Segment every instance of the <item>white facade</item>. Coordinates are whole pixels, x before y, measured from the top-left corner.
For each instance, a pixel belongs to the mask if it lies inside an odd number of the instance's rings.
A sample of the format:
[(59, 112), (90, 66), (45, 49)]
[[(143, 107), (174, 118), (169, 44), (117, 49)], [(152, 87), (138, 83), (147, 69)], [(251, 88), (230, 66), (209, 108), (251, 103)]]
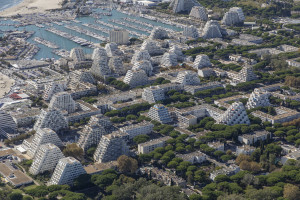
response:
[(93, 62), (92, 66), (90, 70), (90, 71), (94, 76), (99, 77), (101, 77), (112, 74), (111, 73), (111, 71), (108, 65), (108, 57), (105, 49), (103, 48), (99, 48), (95, 49), (92, 56)]
[(77, 178), (81, 175), (86, 173), (86, 172), (83, 167), (79, 161), (72, 157), (68, 157), (60, 159), (48, 184), (49, 185), (71, 185), (73, 184), (73, 180)]
[(202, 32), (202, 36), (204, 39), (217, 38), (222, 38), (222, 35), (219, 23), (218, 22), (214, 20), (209, 20), (211, 21), (207, 21), (207, 23), (206, 23)]
[(183, 53), (181, 48), (175, 45), (174, 45), (170, 48), (169, 53), (173, 53), (177, 55), (177, 60), (180, 62), (184, 61), (185, 55)]
[(28, 155), (33, 158), (36, 154), (41, 145), (48, 143), (50, 143), (60, 147), (63, 145), (61, 140), (56, 133), (52, 130), (48, 128), (41, 128), (40, 130), (39, 128), (33, 137), (33, 139), (29, 145), (28, 150)]
[(221, 22), (223, 25), (232, 26), (237, 24), (241, 22), (239, 16), (237, 12), (229, 11), (230, 12), (226, 12)]
[(208, 56), (204, 54), (199, 54), (201, 55), (197, 55), (193, 64), (193, 68), (199, 70), (197, 69), (201, 69), (206, 67), (210, 67), (211, 65), (211, 64), (210, 60)]
[(197, 39), (195, 38), (199, 38), (199, 33), (196, 27), (192, 25), (188, 26), (184, 26), (183, 29), (183, 35), (187, 37), (193, 38)]
[(161, 104), (157, 104), (150, 108), (150, 109), (148, 113), (148, 117), (149, 117), (153, 120), (155, 120), (159, 122), (164, 124), (169, 123), (171, 123), (173, 121), (167, 108), (166, 108)]
[(152, 31), (151, 32), (150, 36), (148, 37), (151, 39), (164, 39), (168, 38), (168, 34), (166, 30), (160, 27), (154, 27)]
[(59, 160), (64, 157), (64, 156), (61, 151), (56, 145), (49, 143), (48, 143), (40, 146), (38, 150), (31, 166), (29, 170), (30, 173), (34, 175), (45, 172), (46, 171), (50, 171), (54, 170)]
[(242, 146), (238, 146), (236, 149), (236, 154), (238, 155), (242, 154), (251, 156), (250, 155), (255, 151), (256, 148), (249, 145), (244, 145)]
[(52, 96), (57, 93), (59, 92), (63, 92), (64, 90), (64, 86), (62, 84), (53, 82), (51, 83), (46, 85), (44, 90), (43, 99), (47, 101), (51, 100)]
[(34, 130), (38, 131), (36, 130), (43, 128), (47, 128), (51, 129), (56, 132), (57, 132), (60, 130), (68, 128), (68, 124), (67, 121), (61, 112), (61, 111), (53, 109), (52, 109), (48, 111), (44, 110), (42, 110), (40, 115), (34, 126)]
[(109, 41), (112, 42), (116, 43), (117, 44), (128, 44), (129, 42), (129, 33), (128, 31), (123, 29), (124, 30), (118, 29), (113, 29), (109, 31)]
[(270, 138), (272, 137), (270, 132), (265, 131), (257, 131), (255, 132), (253, 133), (255, 134), (245, 134), (241, 136), (238, 136), (238, 140), (242, 143), (248, 145), (252, 145), (258, 141), (263, 141), (267, 139), (269, 134)]
[(148, 83), (148, 77), (144, 70), (138, 70), (132, 71), (134, 70), (128, 70), (125, 77), (124, 78), (123, 82), (131, 86), (131, 87), (135, 87), (145, 85)]
[(117, 47), (119, 46), (115, 43), (112, 42), (108, 43), (105, 45), (105, 49), (108, 57), (119, 56), (117, 57), (121, 57), (125, 54)]
[(167, 136), (165, 137), (164, 137), (152, 140), (144, 143), (138, 144), (138, 153), (141, 154), (145, 154), (149, 153), (153, 151), (157, 148), (160, 147), (164, 147), (166, 143), (167, 140), (171, 139), (171, 137)]
[(75, 112), (76, 108), (76, 104), (72, 97), (69, 93), (65, 92), (59, 92), (61, 93), (56, 93), (52, 98), (49, 105), (49, 109), (57, 109), (63, 111), (68, 111), (66, 112), (71, 113)]
[(150, 134), (152, 132), (154, 125), (152, 123), (144, 121), (140, 123), (128, 126), (121, 128), (120, 127), (120, 131), (128, 134), (129, 135), (129, 139), (133, 139), (135, 137), (139, 135)]
[(241, 124), (245, 124), (250, 125), (250, 121), (246, 112), (244, 105), (240, 102), (234, 102), (227, 110), (223, 115), (222, 114), (218, 120), (217, 118), (217, 123), (229, 125)]
[(176, 78), (176, 83), (178, 83), (184, 85), (199, 85), (200, 83), (200, 78), (199, 78), (197, 73), (192, 71), (183, 71), (179, 72)]
[(154, 56), (163, 54), (163, 50), (160, 48), (155, 40), (147, 39), (146, 41), (145, 39), (141, 46), (140, 50), (143, 51), (147, 50), (150, 55), (150, 56)]
[(122, 137), (118, 132), (114, 132), (114, 133), (109, 134), (102, 137), (100, 141), (94, 154), (94, 160), (101, 163), (117, 160), (121, 155), (127, 155), (129, 151), (129, 149), (125, 141)]
[(141, 60), (143, 61), (136, 62), (133, 67), (132, 70), (144, 70), (147, 75), (150, 76), (152, 75), (153, 67), (150, 61), (146, 60)]
[(208, 16), (205, 8), (201, 6), (194, 6), (191, 11), (189, 15), (189, 16), (203, 21), (207, 21), (208, 20)]
[(126, 73), (125, 69), (123, 65), (122, 59), (118, 56), (114, 56), (110, 58), (108, 65), (112, 72), (119, 75), (120, 76), (125, 75)]
[(238, 14), (240, 21), (244, 21), (245, 19), (244, 13), (243, 12), (241, 8), (239, 7), (232, 7), (232, 9), (231, 7), (229, 11), (232, 11), (238, 13)]
[(190, 12), (193, 7), (196, 6), (201, 6), (197, 1), (193, 0), (172, 0), (171, 4), (169, 5), (172, 9), (174, 13), (186, 12)]
[(270, 94), (261, 90), (257, 88), (251, 93), (251, 94), (246, 105), (246, 108), (249, 109), (250, 109), (258, 107), (263, 107), (268, 106), (270, 105), (269, 98)]
[(197, 164), (205, 162), (207, 159), (207, 155), (199, 151), (197, 151), (187, 154), (177, 154), (179, 155), (175, 156), (183, 159), (183, 161), (187, 161), (193, 163), (191, 164), (196, 164), (197, 162)]
[(174, 53), (169, 53), (167, 52), (162, 56), (161, 61), (161, 66), (164, 67), (168, 67), (177, 66), (178, 64), (177, 59), (177, 55)]
[(83, 50), (84, 49), (78, 48), (73, 48), (70, 53), (70, 57), (74, 60), (72, 61), (78, 62), (85, 61), (85, 56)]
[(164, 89), (163, 89), (158, 86), (151, 86), (147, 88), (144, 88), (144, 90), (142, 94), (142, 99), (150, 103), (154, 103), (158, 101), (164, 100), (165, 98), (165, 93)]
[(0, 111), (0, 134), (4, 136), (5, 137), (10, 139), (13, 135), (17, 135), (18, 134), (14, 134), (17, 130), (17, 126), (15, 122), (11, 116), (5, 112), (1, 110)]
[(151, 59), (151, 57), (148, 51), (146, 50), (143, 50), (139, 51), (135, 51), (135, 53), (132, 58), (131, 63), (132, 64), (134, 64), (139, 61), (146, 60), (150, 61)]

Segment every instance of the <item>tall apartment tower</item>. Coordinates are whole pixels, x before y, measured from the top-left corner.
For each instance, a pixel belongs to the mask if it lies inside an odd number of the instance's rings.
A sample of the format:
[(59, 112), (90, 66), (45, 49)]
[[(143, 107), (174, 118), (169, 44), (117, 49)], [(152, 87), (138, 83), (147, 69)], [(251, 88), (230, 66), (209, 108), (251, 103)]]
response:
[(222, 38), (222, 35), (220, 26), (218, 22), (214, 20), (209, 20), (211, 21), (207, 21), (207, 23), (206, 23), (202, 32), (202, 36), (204, 39), (217, 38)]
[(165, 93), (164, 89), (163, 89), (158, 86), (149, 86), (151, 87), (144, 88), (143, 92), (142, 93), (142, 99), (150, 103), (154, 103), (158, 101), (161, 101), (165, 99)]
[(103, 48), (98, 48), (96, 49), (95, 49), (92, 55), (93, 63), (91, 68), (90, 71), (94, 76), (99, 77), (103, 77), (111, 74), (111, 71), (108, 65), (108, 57), (105, 49)]
[(34, 136), (27, 153), (30, 157), (35, 157), (36, 154), (40, 146), (44, 144), (49, 143), (53, 144), (59, 147), (60, 147), (63, 145), (61, 140), (56, 133), (52, 130), (48, 128), (40, 128), (42, 129), (38, 129)]
[(261, 90), (257, 88), (251, 93), (251, 94), (246, 105), (246, 108), (249, 109), (255, 108), (258, 107), (262, 107), (269, 106), (270, 104), (269, 99), (270, 93), (266, 92), (264, 92)]
[(169, 53), (173, 53), (177, 55), (177, 59), (179, 62), (183, 62), (185, 57), (185, 55), (183, 53), (181, 48), (176, 45), (174, 45), (170, 48)]
[(69, 78), (70, 82), (75, 82), (96, 84), (96, 81), (90, 72), (86, 71), (76, 70), (77, 71), (73, 71), (69, 73)]
[(131, 86), (131, 87), (135, 87), (145, 85), (148, 83), (148, 77), (144, 70), (128, 70), (125, 77), (124, 78), (123, 82)]
[(144, 60), (142, 61), (136, 62), (133, 67), (132, 70), (144, 70), (147, 75), (150, 76), (152, 75), (153, 67), (150, 61), (146, 60)]
[(87, 60), (85, 58), (85, 56), (82, 48), (73, 48), (70, 53), (70, 57), (76, 62), (79, 62)]
[(164, 124), (171, 123), (173, 121), (167, 108), (165, 107), (161, 104), (157, 104), (150, 108), (150, 109), (148, 113), (148, 117), (149, 117), (153, 120), (155, 120), (159, 122)]
[(178, 83), (184, 85), (199, 85), (200, 83), (200, 79), (197, 73), (192, 71), (182, 71), (180, 72), (179, 72), (176, 78), (176, 83)]
[(29, 170), (30, 173), (34, 175), (45, 172), (46, 171), (50, 171), (54, 170), (59, 160), (64, 157), (64, 156), (61, 151), (56, 145), (49, 143), (48, 143), (40, 146), (38, 150), (31, 166)]
[(126, 73), (125, 69), (123, 65), (122, 59), (118, 56), (114, 56), (110, 58), (108, 65), (112, 72), (119, 75), (120, 76), (125, 75)]
[(255, 74), (252, 66), (250, 65), (245, 65), (242, 69), (238, 74), (238, 78), (240, 81), (241, 82), (245, 82), (250, 81), (258, 79), (257, 78), (256, 74)]
[(184, 26), (183, 31), (183, 35), (187, 37), (194, 38), (199, 38), (199, 33), (196, 27), (192, 25), (188, 26)]
[(205, 68), (206, 67), (210, 67), (211, 65), (211, 64), (210, 60), (208, 56), (204, 54), (199, 54), (201, 55), (197, 55), (195, 60), (193, 64), (193, 68), (198, 70), (199, 69)]
[(147, 50), (150, 55), (150, 56), (154, 56), (163, 54), (163, 50), (160, 48), (155, 40), (148, 39), (144, 41), (141, 46), (140, 50), (142, 51)]
[(112, 42), (108, 43), (105, 45), (105, 49), (108, 57), (119, 56), (117, 57), (121, 57), (125, 54), (117, 47), (119, 46), (115, 43)]
[(101, 163), (103, 162), (107, 162), (117, 160), (119, 156), (123, 155), (127, 155), (129, 151), (129, 149), (125, 141), (122, 137), (118, 132), (113, 132), (113, 133), (106, 135), (104, 135), (101, 139), (99, 144), (94, 154), (94, 160)]
[[(11, 115), (7, 113), (2, 110), (0, 110), (0, 135), (2, 135), (8, 138), (11, 136), (15, 135), (16, 132), (17, 134), (17, 126), (15, 122), (11, 116)], [(12, 135), (8, 133), (13, 133)]]
[(132, 58), (131, 63), (132, 64), (134, 64), (139, 61), (146, 60), (150, 61), (151, 59), (151, 57), (148, 51), (146, 50), (142, 50), (138, 51), (135, 51), (135, 52)]
[(244, 21), (245, 19), (245, 18), (242, 8), (238, 7), (232, 7), (232, 9), (231, 7), (229, 11), (236, 12), (237, 12), (239, 17), (240, 21)]
[(60, 130), (68, 128), (68, 124), (67, 121), (63, 115), (61, 111), (54, 109), (49, 109), (48, 111), (44, 110), (42, 110), (40, 115), (35, 124), (34, 125), (34, 130), (38, 131), (36, 130), (43, 128), (48, 128), (56, 132), (60, 131)]
[(194, 6), (202, 6), (195, 0), (174, 0), (170, 3), (169, 7), (171, 7), (173, 12), (176, 13), (184, 12), (188, 12), (189, 13)]
[(245, 124), (250, 125), (250, 121), (248, 117), (247, 113), (243, 104), (244, 103), (239, 102), (235, 102), (228, 108), (226, 112), (217, 119), (217, 123), (229, 125), (241, 124)]
[(73, 184), (73, 180), (77, 178), (81, 175), (86, 173), (86, 172), (83, 167), (79, 161), (72, 157), (68, 157), (60, 159), (48, 184), (49, 185), (71, 185)]
[(76, 108), (76, 104), (72, 97), (69, 93), (65, 92), (61, 92), (54, 94), (51, 100), (49, 105), (49, 109), (57, 109), (63, 111), (68, 111), (66, 112), (71, 113), (75, 112)]
[(191, 11), (189, 15), (189, 16), (203, 21), (207, 21), (208, 20), (208, 16), (205, 8), (201, 6), (194, 6)]
[(160, 27), (154, 27), (152, 31), (151, 32), (150, 36), (148, 37), (151, 39), (162, 39), (160, 40), (166, 39), (168, 38), (168, 34), (166, 30)]
[(44, 91), (43, 98), (46, 102), (47, 101), (51, 100), (52, 96), (57, 93), (59, 92), (63, 92), (64, 90), (64, 86), (62, 84), (54, 82), (51, 83), (46, 85)]
[(80, 147), (85, 151), (86, 151), (93, 146), (95, 146), (98, 144), (99, 144), (101, 137), (106, 134), (104, 127), (95, 122), (93, 123), (87, 124), (83, 130), (77, 143), (79, 147)]
[(241, 22), (239, 16), (237, 12), (229, 11), (230, 12), (226, 12), (221, 22), (223, 24), (228, 26), (232, 26), (237, 24)]
[(113, 42), (117, 44), (128, 44), (129, 42), (129, 32), (127, 30), (123, 29), (113, 29), (109, 31), (109, 41), (112, 42)]
[(161, 61), (161, 66), (163, 67), (167, 67), (176, 66), (178, 64), (177, 59), (177, 55), (174, 53), (169, 53), (167, 52), (162, 56)]

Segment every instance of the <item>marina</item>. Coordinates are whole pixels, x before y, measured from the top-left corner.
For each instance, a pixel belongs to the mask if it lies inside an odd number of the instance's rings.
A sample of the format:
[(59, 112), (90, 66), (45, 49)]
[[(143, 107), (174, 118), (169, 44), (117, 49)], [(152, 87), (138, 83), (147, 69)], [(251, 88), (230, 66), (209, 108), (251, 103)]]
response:
[(179, 31), (180, 29), (174, 26), (141, 17), (142, 15), (133, 14), (109, 8), (104, 9), (98, 9), (90, 16), (83, 16), (75, 18), (74, 13), (67, 11), (64, 13), (60, 11), (57, 11), (52, 14), (36, 14), (28, 15), (20, 19), (4, 19), (0, 20), (0, 33), (8, 33), (11, 31), (30, 31), (35, 33), (26, 41), (35, 44), (36, 48), (29, 56), (39, 60), (43, 58), (53, 58), (57, 59), (61, 57), (65, 57), (71, 49), (76, 47), (81, 46), (86, 54), (91, 54), (96, 45), (97, 44), (108, 41), (109, 30), (114, 29), (124, 29), (128, 30), (130, 37), (143, 38), (149, 35), (152, 29), (157, 26), (165, 28), (166, 30), (175, 31)]

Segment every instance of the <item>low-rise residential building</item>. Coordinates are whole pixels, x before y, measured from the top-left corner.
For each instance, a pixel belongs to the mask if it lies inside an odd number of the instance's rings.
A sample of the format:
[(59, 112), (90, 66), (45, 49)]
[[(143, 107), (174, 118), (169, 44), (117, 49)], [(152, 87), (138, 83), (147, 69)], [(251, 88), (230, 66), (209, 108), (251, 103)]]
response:
[(168, 171), (163, 170), (153, 167), (155, 168), (150, 167), (146, 167), (144, 168), (140, 168), (140, 170), (141, 174), (145, 174), (152, 178), (153, 179), (163, 182), (165, 185), (170, 186), (174, 185), (182, 187), (186, 187), (186, 182), (183, 178), (179, 177), (172, 173)]
[(282, 157), (281, 158), (281, 163), (284, 164), (289, 160), (300, 160), (300, 151), (296, 151), (289, 153), (286, 155)]
[(219, 175), (224, 175), (231, 176), (239, 172), (240, 171), (240, 167), (234, 164), (233, 164), (228, 167), (223, 168), (212, 172), (211, 174), (210, 172), (210, 179), (213, 180)]
[(152, 140), (149, 141), (144, 143), (138, 144), (138, 153), (141, 154), (145, 154), (149, 153), (153, 151), (157, 148), (160, 147), (164, 147), (166, 145), (166, 141), (172, 138), (168, 136), (167, 136), (165, 137), (164, 137)]
[(294, 110), (281, 106), (277, 107), (274, 107), (275, 111), (276, 111), (276, 115), (271, 115), (258, 110), (251, 113), (253, 116), (258, 117), (264, 122), (265, 121), (271, 122), (272, 124), (277, 123), (282, 123), (292, 121), (292, 120), (300, 118), (300, 112), (298, 112), (295, 110)]
[(252, 146), (248, 145), (245, 145), (241, 146), (237, 146), (236, 150), (236, 154), (238, 155), (242, 154), (246, 155), (250, 155), (254, 152), (256, 148)]
[(186, 85), (184, 86), (184, 90), (187, 92), (189, 92), (194, 95), (197, 92), (210, 89), (214, 89), (220, 87), (225, 87), (219, 82), (211, 82), (207, 83), (198, 85)]
[(33, 179), (28, 176), (18, 169), (15, 169), (14, 167), (7, 165), (9, 164), (4, 163), (0, 163), (0, 173), (1, 175), (4, 179), (15, 187), (20, 187), (24, 185), (28, 185), (32, 183), (33, 183)]
[(199, 151), (196, 151), (191, 153), (185, 154), (179, 154), (175, 156), (183, 159), (183, 161), (187, 161), (193, 163), (191, 164), (201, 163), (205, 162), (207, 157), (207, 155)]
[(224, 146), (225, 148), (225, 146), (223, 142), (222, 142), (216, 141), (218, 142), (211, 142), (207, 143), (208, 146), (215, 149), (217, 151), (223, 151), (224, 153), (225, 149)]
[(239, 142), (240, 142), (247, 145), (252, 145), (258, 141), (262, 141), (267, 140), (268, 137), (272, 138), (271, 133), (270, 133), (266, 131), (255, 131), (254, 133), (250, 134), (246, 134), (239, 136), (238, 137)]
[(128, 134), (130, 140), (134, 138), (136, 136), (144, 134), (150, 134), (152, 132), (154, 125), (150, 122), (145, 121), (137, 124), (135, 124), (128, 126), (127, 126), (120, 128), (120, 131)]

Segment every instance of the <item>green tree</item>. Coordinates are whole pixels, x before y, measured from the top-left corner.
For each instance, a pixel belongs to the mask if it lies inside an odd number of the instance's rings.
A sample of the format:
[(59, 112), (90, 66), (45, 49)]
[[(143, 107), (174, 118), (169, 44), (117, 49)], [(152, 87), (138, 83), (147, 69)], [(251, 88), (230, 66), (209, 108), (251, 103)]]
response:
[(10, 194), (9, 193), (8, 198), (10, 200), (22, 200), (23, 199), (23, 195), (20, 193), (14, 192)]
[(137, 160), (129, 157), (125, 155), (120, 156), (117, 160), (118, 168), (120, 172), (125, 173), (133, 173), (137, 170), (138, 166), (138, 164)]
[(150, 138), (148, 135), (137, 135), (139, 136), (135, 136), (133, 139), (133, 141), (137, 144), (143, 143), (148, 141)]

